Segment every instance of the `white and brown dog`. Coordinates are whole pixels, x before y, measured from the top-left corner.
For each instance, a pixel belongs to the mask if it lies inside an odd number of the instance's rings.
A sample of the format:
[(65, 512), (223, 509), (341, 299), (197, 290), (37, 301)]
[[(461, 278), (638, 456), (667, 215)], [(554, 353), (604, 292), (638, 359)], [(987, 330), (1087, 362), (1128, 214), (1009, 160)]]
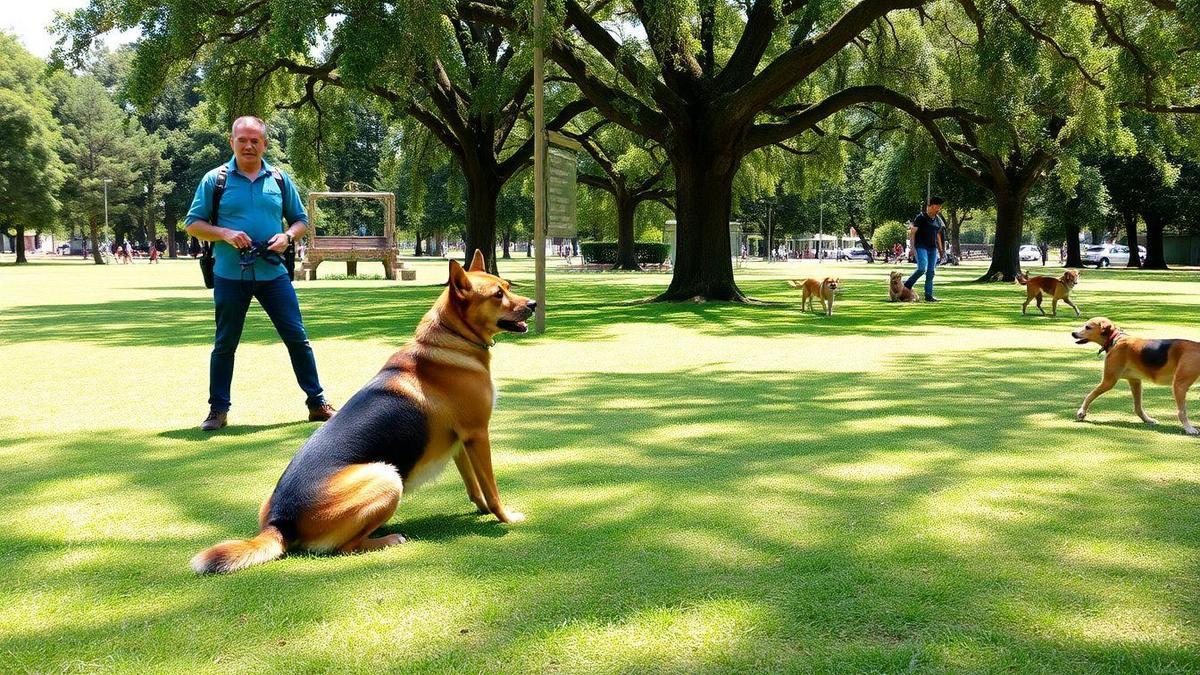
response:
[(805, 310), (806, 302), (810, 311), (815, 311), (813, 298), (817, 297), (821, 299), (823, 305), (824, 313), (827, 317), (832, 316), (835, 293), (838, 289), (840, 284), (839, 279), (834, 277), (827, 277), (822, 280), (815, 279), (797, 280), (788, 280), (789, 287), (802, 289), (801, 311)]
[(1200, 375), (1200, 342), (1181, 339), (1141, 339), (1128, 336), (1106, 318), (1098, 317), (1089, 320), (1080, 331), (1071, 332), (1079, 345), (1094, 342), (1101, 345), (1101, 353), (1106, 353), (1102, 381), (1085, 398), (1076, 415), (1078, 420), (1084, 420), (1092, 402), (1115, 385), (1118, 379), (1127, 379), (1132, 393), (1135, 414), (1148, 425), (1158, 422), (1147, 415), (1142, 406), (1142, 380), (1148, 380), (1157, 384), (1171, 383), (1177, 408), (1177, 416), (1187, 434), (1192, 435), (1200, 434), (1199, 430), (1189, 422), (1186, 401), (1187, 391)]

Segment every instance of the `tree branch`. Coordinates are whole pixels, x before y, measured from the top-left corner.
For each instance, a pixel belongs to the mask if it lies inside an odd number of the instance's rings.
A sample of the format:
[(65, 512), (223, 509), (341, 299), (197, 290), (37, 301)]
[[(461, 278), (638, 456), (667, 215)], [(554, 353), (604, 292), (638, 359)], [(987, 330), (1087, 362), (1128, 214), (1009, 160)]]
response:
[(893, 10), (919, 7), (927, 0), (862, 0), (851, 7), (825, 32), (813, 38), (805, 39), (786, 51), (739, 89), (723, 96), (733, 117), (743, 120), (750, 117), (817, 70), (874, 21)]
[(930, 109), (919, 106), (899, 93), (880, 85), (868, 85), (847, 88), (834, 93), (817, 103), (779, 123), (754, 124), (747, 132), (743, 145), (747, 151), (786, 140), (814, 127), (824, 119), (852, 105), (869, 102), (882, 103), (896, 107), (907, 104), (912, 111), (932, 120), (952, 117), (977, 121), (986, 121), (983, 117), (962, 108), (954, 107)]
[(1021, 14), (1013, 2), (1006, 2), (1002, 5), (1021, 25), (1028, 32), (1052, 47), (1062, 58), (1073, 63), (1086, 81), (1100, 89), (1105, 89), (1105, 85), (1087, 71), (1078, 57), (1066, 52), (1053, 37), (1042, 30)]

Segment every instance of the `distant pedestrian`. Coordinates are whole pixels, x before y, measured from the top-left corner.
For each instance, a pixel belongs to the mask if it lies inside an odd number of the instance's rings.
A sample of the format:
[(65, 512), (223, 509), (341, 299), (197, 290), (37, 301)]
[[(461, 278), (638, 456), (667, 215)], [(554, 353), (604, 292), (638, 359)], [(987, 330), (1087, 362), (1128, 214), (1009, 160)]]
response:
[(1048, 252), (1049, 248), (1047, 243), (1043, 241), (1040, 243), (1039, 248), (1042, 260), (1042, 266), (1046, 266), (1048, 259)]

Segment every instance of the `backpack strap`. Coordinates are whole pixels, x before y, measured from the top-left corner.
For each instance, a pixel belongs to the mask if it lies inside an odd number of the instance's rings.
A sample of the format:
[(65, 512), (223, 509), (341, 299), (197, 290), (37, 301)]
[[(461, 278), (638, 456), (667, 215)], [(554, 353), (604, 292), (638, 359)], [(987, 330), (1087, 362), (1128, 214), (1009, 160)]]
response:
[(226, 188), (228, 175), (228, 165), (222, 165), (218, 170), (215, 186), (212, 196), (212, 203), (210, 224), (216, 226), (218, 221), (220, 201)]
[[(211, 216), (209, 221), (210, 225), (216, 227), (218, 223), (220, 202), (226, 187), (228, 175), (228, 166), (223, 164), (219, 167), (212, 196), (211, 207)], [(208, 241), (203, 241), (201, 245), (202, 251), (202, 257), (205, 264), (211, 264), (213, 256), (212, 247), (212, 243)]]

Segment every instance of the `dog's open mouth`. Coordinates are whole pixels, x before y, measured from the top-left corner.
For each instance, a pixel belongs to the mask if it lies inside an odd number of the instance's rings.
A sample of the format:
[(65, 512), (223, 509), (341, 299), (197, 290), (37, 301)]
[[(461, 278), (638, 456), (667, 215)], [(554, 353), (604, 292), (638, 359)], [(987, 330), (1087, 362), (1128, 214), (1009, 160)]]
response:
[(518, 321), (503, 319), (498, 321), (497, 325), (502, 329), (509, 332), (520, 333), (525, 333), (529, 330), (526, 321)]
[(1076, 339), (1076, 344), (1086, 344), (1090, 341), (1086, 338), (1081, 338), (1076, 334), (1072, 332), (1072, 337)]

